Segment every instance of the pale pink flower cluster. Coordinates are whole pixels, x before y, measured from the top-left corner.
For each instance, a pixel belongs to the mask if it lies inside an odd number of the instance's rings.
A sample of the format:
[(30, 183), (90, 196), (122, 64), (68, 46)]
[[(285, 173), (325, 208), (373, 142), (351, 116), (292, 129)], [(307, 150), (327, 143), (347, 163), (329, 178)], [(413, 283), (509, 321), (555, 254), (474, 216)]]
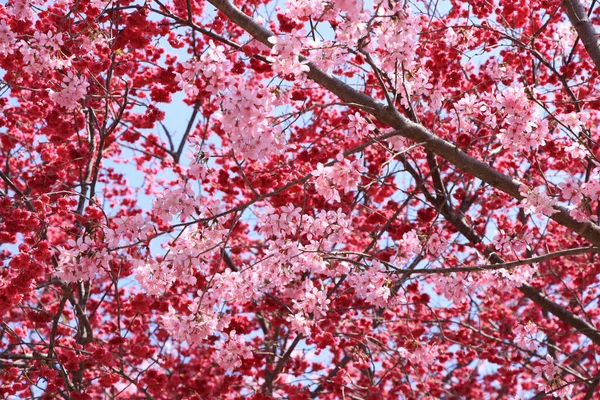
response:
[(537, 343), (536, 338), (538, 332), (538, 328), (535, 324), (530, 321), (526, 324), (519, 324), (514, 330), (515, 337), (514, 339), (514, 343), (522, 347), (531, 351), (535, 351), (538, 347)]
[(533, 264), (529, 265), (522, 265), (512, 269), (503, 269), (496, 271), (496, 276), (502, 280), (505, 289), (514, 288), (521, 286), (521, 285), (530, 281), (537, 271), (537, 265)]
[(187, 172), (188, 177), (189, 177), (201, 182), (205, 180), (208, 177), (209, 173), (208, 169), (203, 163), (194, 161), (190, 166)]
[[(17, 45), (25, 63), (24, 69), (30, 73), (38, 73), (45, 70), (58, 70), (70, 67), (72, 57), (66, 57), (61, 53), (60, 48), (64, 43), (63, 37), (63, 33), (54, 33), (50, 31), (46, 33), (36, 31), (28, 42), (24, 40), (19, 41)], [(63, 88), (68, 87), (74, 73), (70, 71), (67, 76), (63, 81)], [(85, 82), (86, 89), (88, 84)], [(82, 83), (77, 86), (85, 84)]]
[(474, 288), (471, 287), (472, 279), (470, 276), (467, 280), (462, 274), (450, 273), (452, 274), (435, 274), (430, 278), (441, 295), (447, 299), (456, 303), (460, 303), (466, 300), (468, 295), (474, 292)]
[(333, 0), (331, 2), (336, 10), (344, 13), (348, 16), (356, 15), (362, 11), (363, 7), (363, 0)]
[(89, 236), (81, 237), (76, 240), (70, 239), (67, 243), (69, 247), (60, 247), (58, 255), (58, 267), (54, 274), (58, 278), (66, 282), (76, 282), (79, 280), (89, 280), (94, 278), (97, 274), (101, 274), (105, 270), (110, 269), (109, 264), (113, 256), (107, 252), (106, 248), (97, 246)]
[(309, 280), (305, 280), (299, 290), (300, 292), (298, 298), (292, 300), (294, 307), (297, 312), (302, 312), (310, 314), (313, 314), (314, 318), (317, 319), (325, 316), (329, 308), (331, 300), (327, 298), (327, 288), (323, 287), (319, 288), (315, 287), (313, 281)]
[(460, 37), (457, 33), (452, 27), (448, 27), (444, 35), (444, 41), (449, 45), (455, 48), (457, 48), (460, 44)]
[(240, 367), (242, 363), (241, 359), (250, 359), (254, 357), (245, 339), (241, 336), (237, 334), (235, 330), (233, 330), (228, 334), (224, 334), (225, 340), (218, 343), (216, 347), (217, 350), (213, 358), (214, 362), (224, 369), (230, 371)]
[(402, 152), (406, 151), (407, 148), (409, 148), (409, 140), (399, 135), (392, 137), (388, 139), (387, 140), (388, 143), (393, 150), (397, 152)]
[(175, 275), (175, 271), (166, 264), (151, 259), (147, 261), (137, 259), (133, 262), (135, 273), (135, 278), (142, 288), (150, 295), (158, 296), (161, 295), (172, 286), (176, 279)]
[(187, 61), (182, 64), (184, 71), (182, 74), (177, 73), (175, 79), (178, 85), (188, 96), (193, 97), (198, 96), (199, 90), (195, 83), (197, 78), (202, 77), (207, 82), (206, 89), (209, 93), (215, 94), (221, 91), (225, 91), (235, 82), (231, 72), (233, 65), (224, 52), (225, 48), (221, 45), (217, 45), (211, 40), (207, 49), (198, 59), (192, 59)]
[(321, 240), (321, 245), (324, 250), (328, 250), (334, 246), (338, 242), (343, 243), (347, 235), (351, 232), (352, 226), (350, 217), (339, 209), (335, 211), (331, 210), (319, 212), (316, 217), (308, 216), (303, 216), (303, 229), (302, 234), (306, 235), (309, 240)]
[(548, 121), (541, 118), (540, 113), (536, 104), (528, 99), (525, 88), (522, 84), (518, 83), (500, 92), (496, 97), (494, 106), (501, 110), (504, 117), (500, 123), (500, 127), (498, 137), (503, 147), (512, 152), (523, 151), (536, 150), (545, 144), (545, 139), (549, 136)]
[(570, 145), (565, 147), (565, 152), (571, 157), (575, 159), (583, 160), (589, 155), (588, 151), (585, 146), (581, 144), (576, 142), (572, 142)]
[(554, 363), (554, 359), (551, 355), (546, 355), (545, 359), (541, 359), (538, 365), (533, 368), (534, 373), (536, 374), (536, 378), (542, 378), (545, 373), (551, 380), (559, 371), (558, 367)]
[(283, 76), (290, 74), (294, 75), (296, 78), (300, 78), (304, 73), (309, 71), (308, 61), (301, 61), (299, 58), (300, 53), (309, 46), (308, 41), (300, 32), (293, 34), (288, 34), (284, 36), (272, 36), (267, 40), (274, 45), (271, 49), (271, 55), (266, 59), (272, 63), (272, 67), (274, 72)]
[(464, 132), (473, 133), (477, 130), (477, 122), (482, 121), (484, 125), (492, 126), (496, 126), (496, 119), (494, 115), (488, 111), (488, 107), (485, 101), (486, 100), (485, 96), (475, 96), (477, 95), (467, 93), (463, 98), (458, 101), (455, 105), (457, 112), (456, 116), (452, 115), (454, 126)]
[(401, 347), (397, 348), (397, 353), (403, 358), (407, 359), (414, 365), (423, 366), (427, 366), (432, 364), (436, 360), (439, 355), (440, 349), (438, 345), (424, 344), (416, 341), (412, 344), (416, 347), (411, 350)]
[(523, 184), (519, 189), (521, 195), (523, 197), (518, 206), (526, 211), (535, 213), (539, 218), (543, 215), (550, 216), (559, 211), (553, 207), (557, 204), (557, 200), (551, 197), (546, 194), (542, 186), (537, 187), (533, 190)]
[(411, 231), (404, 233), (402, 237), (398, 243), (399, 251), (402, 253), (403, 257), (411, 257), (416, 254), (420, 253), (422, 248), (419, 238), (418, 238), (416, 230), (411, 230)]
[(299, 254), (297, 258), (291, 261), (290, 268), (296, 273), (302, 273), (307, 272), (316, 275), (321, 275), (330, 277), (342, 275), (348, 270), (342, 271), (343, 267), (333, 268), (327, 263), (319, 253), (318, 243), (314, 242), (309, 245), (300, 247), (303, 252)]
[[(215, 310), (222, 310), (228, 302), (245, 298), (250, 299), (255, 289), (253, 285), (254, 272), (249, 270), (243, 273), (227, 270), (222, 273), (216, 273), (210, 283), (210, 287), (207, 292), (198, 291), (198, 295), (188, 307), (188, 313), (178, 313), (171, 308), (168, 314), (163, 317), (162, 322), (165, 329), (172, 335), (173, 339), (193, 345), (199, 344), (217, 332), (221, 332), (229, 326), (231, 317)], [(239, 350), (238, 355), (244, 358), (252, 357), (246, 351), (246, 343), (235, 334), (230, 337), (228, 341), (219, 345), (220, 350), (216, 356), (216, 361), (222, 363), (224, 368), (232, 368), (239, 360), (234, 357), (235, 350)], [(189, 265), (193, 268), (198, 267), (194, 264), (199, 258), (198, 249), (194, 249), (191, 253), (180, 259), (174, 258), (160, 264), (165, 265), (171, 263), (179, 263), (179, 267)], [(143, 284), (149, 281), (140, 282), (149, 293), (157, 294), (153, 289), (160, 286), (148, 287)], [(171, 273), (177, 275), (178, 266), (169, 269)], [(214, 251), (213, 256), (220, 250), (211, 248), (206, 251)], [(181, 280), (182, 276), (175, 276), (174, 280)], [(181, 254), (183, 244), (177, 252)], [(164, 283), (158, 279), (156, 284)], [(182, 265), (181, 260), (187, 260)], [(187, 244), (195, 244), (188, 241)]]
[(0, 20), (0, 55), (6, 56), (9, 54), (13, 54), (17, 39), (17, 36), (6, 23), (4, 20)]
[(113, 229), (108, 227), (104, 227), (104, 240), (109, 248), (115, 248), (120, 246), (133, 244), (139, 241), (143, 241), (147, 240), (157, 233), (157, 229), (151, 222), (150, 218), (141, 214), (135, 214), (135, 215), (119, 217), (115, 218), (114, 222), (116, 227)]
[(578, 222), (584, 223), (589, 221), (593, 221), (597, 218), (596, 217), (591, 215), (590, 214), (588, 210), (584, 204), (580, 204), (579, 206), (571, 206), (569, 209), (569, 213), (571, 217)]
[(195, 80), (202, 70), (203, 64), (196, 60), (192, 59), (187, 61), (182, 64), (184, 71), (183, 73), (176, 73), (175, 79), (179, 88), (183, 90), (189, 97), (193, 97), (198, 96), (199, 90), (195, 84)]
[(347, 62), (346, 58), (347, 54), (340, 45), (330, 41), (323, 41), (322, 43), (318, 37), (316, 40), (309, 42), (311, 45), (309, 56), (308, 58), (310, 62), (323, 71), (326, 72), (331, 69), (342, 66)]
[(58, 105), (68, 110), (73, 110), (78, 107), (78, 102), (82, 100), (86, 95), (89, 84), (84, 76), (77, 76), (70, 70), (63, 79), (61, 86), (62, 91), (56, 92), (49, 90), (50, 98)]
[(561, 190), (561, 195), (564, 200), (571, 202), (576, 203), (582, 200), (581, 184), (573, 179), (570, 178), (565, 181), (558, 184), (558, 186)]
[[(435, 284), (437, 291), (447, 299), (456, 303), (461, 303), (468, 300), (468, 296), (472, 296), (479, 291), (484, 289), (490, 285), (494, 285), (498, 286), (499, 276), (496, 271), (487, 271), (477, 274), (459, 273), (435, 274), (430, 278), (431, 282)], [(499, 289), (505, 288), (505, 286), (500, 286)], [(480, 261), (484, 261), (482, 257)]]
[(439, 355), (440, 351), (440, 346), (433, 344), (424, 344), (420, 343), (417, 348), (413, 350), (408, 353), (407, 357), (413, 364), (422, 365), (432, 365), (437, 359)]
[(310, 335), (311, 328), (315, 323), (309, 319), (307, 319), (303, 312), (296, 312), (298, 313), (288, 315), (285, 320), (290, 323), (290, 328), (298, 334), (302, 334), (306, 336)]
[(112, 0), (90, 0), (90, 5), (95, 8), (101, 10), (109, 6), (114, 1)]
[(570, 215), (577, 221), (583, 223), (592, 220), (596, 220), (596, 216), (590, 215), (589, 202), (597, 202), (600, 198), (600, 177), (596, 168), (589, 181), (584, 183), (580, 183), (572, 179), (559, 183), (558, 185), (561, 190), (561, 197), (565, 200), (571, 202), (572, 204), (569, 208)]
[(40, 48), (44, 48), (47, 47), (54, 51), (59, 51), (61, 46), (64, 44), (63, 38), (63, 34), (59, 33), (55, 34), (50, 31), (46, 33), (36, 31), (30, 41), (31, 46), (36, 46)]
[(321, 18), (327, 4), (327, 3), (321, 0), (286, 0), (285, 3), (286, 15), (293, 19), (299, 19), (305, 17), (311, 17), (317, 20)]
[(581, 193), (591, 201), (594, 202), (600, 200), (600, 168), (595, 168), (593, 174), (591, 175), (590, 180), (582, 185)]
[(7, 7), (8, 14), (13, 16), (19, 20), (29, 20), (33, 19), (34, 15), (32, 8), (32, 2), (27, 0), (12, 0), (12, 7)]
[[(419, 38), (418, 34), (420, 29), (419, 21), (417, 17), (411, 14), (410, 9), (401, 7), (404, 3), (400, 2), (396, 2), (391, 10), (384, 7), (378, 10), (386, 15), (379, 20), (380, 22), (373, 30), (373, 41), (372, 48), (377, 49), (377, 53), (380, 60), (380, 67), (385, 71), (392, 73), (402, 66), (408, 69), (412, 69), (414, 50), (417, 45)], [(387, 13), (396, 13), (397, 18), (389, 18)]]
[(426, 108), (436, 110), (441, 107), (445, 99), (443, 86), (440, 82), (436, 82), (435, 86), (430, 82), (431, 72), (426, 68), (422, 66), (412, 74), (403, 76), (403, 87), (400, 89), (406, 91), (406, 95), (401, 97), (401, 101), (404, 106), (409, 108), (415, 104), (411, 105), (409, 99), (419, 102), (422, 102), (424, 96), (428, 96)]
[(206, 147), (200, 139), (194, 138), (190, 138), (190, 146), (192, 150), (187, 157), (190, 159), (190, 165), (187, 171), (187, 176), (203, 183), (210, 175), (211, 171), (208, 166), (209, 155)]
[(157, 295), (168, 289), (177, 281), (192, 285), (196, 284), (195, 272), (204, 265), (201, 259), (210, 257), (220, 253), (222, 241), (228, 230), (212, 228), (200, 230), (186, 229), (175, 242), (163, 245), (167, 249), (166, 254), (160, 262), (139, 260), (135, 265), (136, 278), (140, 284), (148, 293)]
[(358, 160), (351, 162), (344, 158), (343, 154), (339, 153), (336, 157), (337, 162), (330, 166), (326, 166), (321, 163), (317, 163), (317, 168), (311, 174), (318, 179), (315, 180), (315, 187), (318, 193), (324, 197), (329, 201), (340, 201), (340, 196), (338, 190), (339, 187), (346, 193), (356, 190), (360, 181), (360, 174), (367, 170), (361, 165)]
[(355, 112), (355, 113), (348, 116), (349, 120), (348, 127), (350, 131), (350, 137), (354, 139), (361, 139), (368, 135), (372, 131), (376, 129), (376, 126), (373, 124), (368, 122), (365, 118), (361, 116), (359, 112)]
[(190, 185), (184, 183), (183, 185), (178, 185), (171, 189), (167, 189), (157, 195), (153, 203), (152, 212), (162, 220), (168, 223), (172, 221), (173, 217), (177, 217), (184, 221), (188, 219), (193, 215), (197, 213), (197, 208), (201, 203), (201, 197), (195, 194)]
[(358, 44), (359, 40), (367, 35), (367, 22), (370, 17), (367, 13), (361, 12), (348, 14), (346, 19), (343, 20), (338, 26), (336, 30), (336, 43), (345, 45), (349, 47), (354, 47)]
[(302, 214), (302, 209), (298, 207), (294, 207), (290, 204), (280, 208), (281, 212), (276, 214), (275, 209), (268, 205), (265, 208), (265, 214), (262, 214), (259, 219), (260, 233), (267, 237), (274, 236), (278, 238), (282, 238), (295, 235), (301, 227), (303, 215)]
[(591, 128), (593, 125), (593, 120), (589, 111), (581, 111), (579, 112), (574, 112), (563, 114), (557, 114), (552, 117), (561, 123), (561, 124), (566, 126), (572, 133), (578, 134), (582, 132), (582, 128)]
[(562, 379), (559, 373), (559, 368), (555, 365), (555, 361), (553, 357), (547, 354), (546, 357), (538, 362), (538, 365), (533, 368), (533, 372), (536, 374), (535, 379), (541, 380), (538, 384), (538, 389), (547, 393), (552, 393), (553, 397), (564, 398), (570, 396), (572, 393), (573, 387)]
[(449, 243), (447, 239), (438, 232), (434, 232), (429, 238), (427, 242), (426, 248), (429, 253), (435, 257), (439, 257), (447, 248)]
[(186, 342), (190, 345), (200, 345), (208, 336), (213, 335), (218, 328), (219, 322), (214, 313), (199, 306), (199, 299), (196, 299), (188, 306), (189, 314), (182, 315), (170, 306), (168, 313), (162, 316), (162, 324), (166, 331), (176, 340), (182, 342)]
[(527, 231), (521, 234), (515, 234), (509, 235), (504, 232), (504, 230), (499, 230), (496, 234), (492, 242), (504, 257), (511, 255), (518, 255), (527, 249), (532, 242), (534, 238), (531, 232)]
[(252, 272), (246, 271), (245, 272), (233, 271), (228, 268), (222, 273), (216, 273), (214, 275), (209, 288), (204, 297), (205, 301), (211, 304), (221, 304), (236, 300), (247, 299), (251, 299), (254, 294), (255, 287), (250, 283), (252, 279), (251, 276)]
[(385, 266), (377, 260), (373, 260), (370, 267), (352, 273), (348, 278), (348, 282), (354, 289), (357, 295), (364, 299), (369, 304), (379, 307), (383, 307), (387, 306), (391, 295), (389, 275), (387, 274)]
[[(350, 231), (351, 221), (341, 210), (319, 212), (315, 216), (303, 215), (300, 208), (289, 206), (276, 210), (267, 206), (265, 215), (261, 217), (259, 224), (262, 233), (274, 238), (267, 241), (265, 257), (250, 267), (241, 265), (239, 271), (226, 270), (222, 273), (214, 274), (207, 289), (194, 300), (187, 313), (176, 313), (173, 309), (163, 319), (163, 327), (177, 340), (197, 345), (215, 332), (222, 332), (229, 324), (228, 319), (217, 310), (222, 310), (228, 302), (252, 298), (264, 291), (275, 291), (281, 299), (292, 303), (291, 314), (287, 317), (296, 333), (309, 334), (315, 321), (326, 317), (330, 304), (325, 287), (315, 285), (309, 279), (298, 284), (297, 277), (304, 272), (330, 277), (348, 275), (350, 280), (368, 303), (382, 306), (390, 303), (390, 291), (384, 268), (377, 260), (368, 271), (355, 271), (346, 263), (331, 264), (323, 259), (323, 252), (332, 251), (339, 243), (343, 243)], [(212, 228), (201, 231), (189, 230), (178, 236), (177, 240), (166, 245), (168, 251), (162, 260), (139, 261), (135, 266), (137, 279), (148, 293), (158, 295), (177, 281), (194, 284), (194, 272), (195, 268), (206, 269), (202, 261), (204, 257), (211, 259), (219, 256), (222, 243), (227, 234), (227, 230), (219, 230)], [(214, 360), (227, 369), (239, 367), (241, 359), (252, 355), (243, 351), (243, 344), (234, 337), (221, 344)], [(286, 237), (299, 234), (311, 242), (305, 245)], [(413, 240), (408, 234), (406, 246), (414, 250)], [(129, 229), (123, 228), (126, 234), (134, 235)]]
[(221, 121), (223, 129), (229, 133), (232, 148), (238, 156), (255, 160), (266, 159), (272, 155), (281, 153), (286, 147), (285, 142), (285, 135), (280, 126), (271, 124), (270, 118), (275, 107), (279, 105), (277, 97), (274, 93), (266, 88), (250, 88), (240, 85), (240, 87), (231, 89), (231, 93), (223, 97), (222, 104), (222, 114), (218, 117)]

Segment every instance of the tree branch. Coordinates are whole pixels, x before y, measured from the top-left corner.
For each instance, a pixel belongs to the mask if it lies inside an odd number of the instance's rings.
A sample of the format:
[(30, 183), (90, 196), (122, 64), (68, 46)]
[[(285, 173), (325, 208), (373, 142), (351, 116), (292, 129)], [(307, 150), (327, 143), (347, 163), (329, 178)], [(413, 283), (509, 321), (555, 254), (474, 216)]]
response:
[(588, 54), (594, 63), (599, 73), (600, 71), (600, 44), (598, 41), (598, 36), (590, 20), (582, 3), (578, 0), (563, 0), (563, 5), (570, 21), (582, 42)]
[[(354, 89), (340, 80), (327, 74), (319, 69), (312, 63), (308, 63), (310, 70), (306, 73), (308, 77), (334, 94), (347, 103), (353, 103), (369, 112), (372, 116), (396, 129), (398, 135), (422, 144), (424, 148), (436, 154), (459, 168), (518, 200), (523, 199), (519, 192), (520, 183), (508, 176), (496, 170), (489, 165), (470, 156), (451, 143), (444, 140), (430, 132), (424, 126), (412, 122), (402, 115), (394, 108), (382, 104), (370, 97)], [(257, 40), (269, 47), (273, 45), (266, 40), (275, 34), (258, 24), (227, 0), (207, 0), (232, 21), (245, 30)], [(550, 218), (586, 239), (596, 246), (600, 246), (600, 227), (590, 221), (583, 223), (574, 220), (566, 209), (560, 206), (555, 206), (556, 212)]]

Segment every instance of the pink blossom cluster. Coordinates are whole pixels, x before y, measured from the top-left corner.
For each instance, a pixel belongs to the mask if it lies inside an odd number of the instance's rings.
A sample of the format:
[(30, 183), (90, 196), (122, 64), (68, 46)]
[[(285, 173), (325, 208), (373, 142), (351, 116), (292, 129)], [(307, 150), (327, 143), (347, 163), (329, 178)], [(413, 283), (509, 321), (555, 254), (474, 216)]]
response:
[(422, 246), (417, 234), (417, 231), (413, 229), (411, 231), (404, 233), (402, 237), (398, 242), (398, 248), (403, 258), (409, 258), (421, 252)]
[(72, 110), (78, 107), (78, 102), (82, 100), (86, 95), (89, 84), (84, 76), (78, 76), (70, 70), (63, 79), (63, 83), (61, 85), (61, 90), (57, 92), (50, 90), (49, 91), (51, 99), (57, 104), (67, 110)]
[(222, 112), (219, 118), (223, 128), (228, 133), (233, 150), (239, 157), (257, 160), (267, 158), (274, 154), (279, 154), (286, 148), (285, 135), (280, 125), (272, 124), (271, 117), (279, 101), (276, 94), (266, 88), (258, 88), (252, 90), (240, 85), (236, 88), (231, 88), (231, 92), (223, 97), (222, 106)]
[(13, 54), (14, 50), (14, 47), (16, 43), (17, 36), (6, 23), (4, 20), (0, 20), (0, 52), (3, 56), (7, 56), (9, 54)]
[(285, 0), (285, 6), (286, 14), (291, 18), (295, 19), (299, 19), (305, 17), (311, 17), (315, 19), (321, 18), (322, 15), (325, 10), (327, 3), (321, 0)]
[(167, 190), (157, 195), (153, 203), (152, 212), (165, 222), (170, 223), (174, 217), (180, 218), (182, 221), (186, 221), (193, 215), (197, 214), (197, 209), (201, 204), (201, 196), (196, 195), (192, 189), (190, 184), (183, 184)]
[(380, 61), (380, 67), (385, 71), (393, 73), (398, 68), (412, 69), (414, 62), (414, 50), (419, 39), (418, 35), (420, 27), (418, 18), (412, 14), (409, 8), (403, 8), (404, 3), (398, 2), (394, 4), (391, 8), (387, 8), (385, 1), (379, 11), (382, 14), (394, 14), (396, 18), (381, 18), (381, 23), (373, 29), (373, 37), (371, 46), (375, 49)]
[(271, 55), (266, 59), (272, 63), (272, 67), (274, 72), (283, 76), (292, 75), (298, 80), (304, 73), (309, 71), (308, 61), (304, 61), (300, 60), (299, 56), (304, 49), (309, 47), (308, 41), (301, 32), (293, 35), (273, 36), (268, 39), (273, 46), (271, 50)]
[(186, 315), (179, 314), (174, 308), (170, 307), (169, 312), (162, 317), (162, 323), (165, 328), (175, 340), (188, 343), (188, 345), (199, 345), (211, 335), (213, 335), (218, 328), (219, 322), (213, 312), (200, 307), (199, 299), (195, 299), (188, 307), (190, 313)]
[(519, 83), (511, 86), (501, 91), (496, 97), (494, 107), (497, 107), (501, 115), (498, 123), (499, 131), (498, 137), (503, 147), (512, 152), (536, 150), (540, 147), (544, 145), (549, 135), (547, 119), (542, 119), (540, 113), (539, 108), (535, 102), (529, 100), (525, 87)]
[(516, 233), (512, 234), (507, 234), (504, 230), (500, 229), (496, 234), (492, 242), (501, 254), (513, 256), (519, 256), (534, 242), (534, 238), (531, 232)]
[(348, 116), (349, 120), (348, 127), (350, 131), (350, 137), (357, 139), (361, 139), (368, 135), (371, 132), (377, 128), (374, 124), (368, 122), (365, 118), (361, 116), (359, 112), (355, 112), (355, 113)]
[(214, 361), (226, 370), (230, 371), (239, 368), (242, 364), (242, 359), (249, 359), (253, 357), (252, 351), (251, 350), (243, 336), (237, 334), (235, 330), (231, 330), (228, 334), (224, 334), (226, 340), (218, 342), (217, 351), (214, 357)]
[(377, 260), (373, 260), (368, 268), (356, 271), (349, 276), (348, 281), (355, 291), (357, 295), (364, 299), (369, 304), (379, 307), (387, 307), (391, 294), (391, 281), (384, 265)]
[(533, 351), (537, 350), (537, 339), (538, 327), (531, 321), (526, 324), (519, 324), (514, 330), (515, 337), (514, 339), (514, 343), (527, 349)]
[(447, 239), (441, 234), (437, 232), (433, 232), (429, 237), (426, 247), (429, 253), (434, 257), (439, 257), (447, 248), (449, 243)]
[(29, 20), (33, 19), (35, 15), (32, 8), (33, 4), (39, 4), (39, 1), (21, 0), (14, 0), (11, 7), (8, 7), (8, 14), (14, 16), (18, 20)]
[(109, 265), (113, 256), (109, 253), (105, 247), (101, 247), (91, 238), (86, 235), (75, 240), (70, 239), (67, 243), (69, 247), (60, 248), (58, 260), (58, 266), (54, 274), (58, 278), (66, 282), (76, 282), (79, 280), (85, 280), (94, 279), (97, 274), (101, 274), (110, 269)]
[(600, 198), (600, 182), (598, 178), (600, 177), (600, 168), (595, 168), (590, 175), (590, 179), (585, 182), (580, 182), (572, 178), (566, 180), (557, 184), (560, 190), (561, 198), (570, 203), (569, 212), (572, 217), (579, 222), (595, 221), (597, 216), (591, 215), (589, 206), (590, 202), (597, 202)]
[(220, 248), (227, 231), (220, 229), (206, 229), (200, 230), (186, 229), (174, 243), (165, 245), (167, 251), (160, 263), (149, 260), (141, 260), (137, 263), (136, 272), (136, 277), (142, 286), (149, 292), (156, 294), (169, 288), (176, 282), (194, 285), (196, 281), (195, 274), (197, 270), (203, 270), (203, 260), (220, 253)]
[(553, 207), (558, 203), (556, 199), (547, 195), (542, 186), (531, 189), (523, 184), (520, 188), (520, 193), (523, 198), (519, 204), (519, 207), (523, 208), (525, 211), (535, 213), (539, 218), (543, 215), (550, 216), (559, 211)]
[(318, 193), (329, 201), (340, 202), (340, 197), (338, 189), (342, 189), (346, 193), (356, 190), (360, 181), (360, 173), (365, 172), (365, 168), (356, 160), (351, 162), (344, 158), (343, 154), (339, 153), (336, 157), (337, 162), (330, 166), (326, 166), (321, 163), (317, 163), (317, 168), (311, 174), (318, 179), (315, 180), (315, 187)]
[(230, 73), (233, 65), (224, 52), (224, 47), (220, 45), (215, 45), (211, 39), (207, 48), (198, 59), (192, 59), (183, 63), (184, 73), (177, 73), (175, 79), (178, 85), (189, 97), (194, 98), (198, 95), (199, 91), (196, 80), (202, 77), (206, 86), (206, 91), (212, 94), (225, 91), (233, 84), (234, 80)]
[(554, 358), (550, 355), (546, 355), (545, 358), (538, 361), (538, 365), (533, 368), (534, 373), (536, 374), (535, 378), (539, 380), (538, 389), (547, 393), (551, 393), (554, 397), (563, 398), (568, 398), (572, 395), (573, 386), (562, 380), (559, 369), (555, 364)]

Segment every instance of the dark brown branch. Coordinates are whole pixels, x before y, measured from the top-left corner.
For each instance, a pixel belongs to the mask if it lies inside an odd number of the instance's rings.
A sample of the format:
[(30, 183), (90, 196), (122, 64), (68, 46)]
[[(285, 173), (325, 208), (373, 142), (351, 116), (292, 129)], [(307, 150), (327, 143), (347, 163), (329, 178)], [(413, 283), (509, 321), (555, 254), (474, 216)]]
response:
[(600, 44), (598, 41), (598, 36), (590, 20), (582, 3), (578, 0), (563, 0), (563, 5), (570, 21), (576, 31), (588, 54), (594, 63), (598, 72), (600, 72)]
[[(338, 372), (348, 364), (352, 359), (349, 355), (345, 354), (341, 361), (331, 370), (323, 382), (329, 381), (336, 376)], [(324, 389), (323, 383), (320, 383), (310, 395), (310, 399), (314, 399), (318, 397)]]
[(273, 383), (279, 374), (283, 369), (291, 356), (293, 351), (301, 340), (304, 338), (303, 335), (298, 335), (290, 345), (285, 353), (278, 361), (273, 372), (265, 371), (265, 381), (263, 385), (263, 391), (271, 396)]

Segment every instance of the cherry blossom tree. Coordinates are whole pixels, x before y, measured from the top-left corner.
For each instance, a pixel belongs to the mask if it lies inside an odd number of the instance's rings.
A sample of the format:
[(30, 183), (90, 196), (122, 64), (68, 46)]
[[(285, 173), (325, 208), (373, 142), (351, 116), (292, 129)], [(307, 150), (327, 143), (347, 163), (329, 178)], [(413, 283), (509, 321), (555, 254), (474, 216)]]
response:
[(8, 0), (0, 5), (0, 395), (5, 398), (82, 399), (534, 399), (547, 398), (593, 399), (600, 396), (600, 304), (600, 225), (600, 44), (600, 7), (595, 0), (382, 0)]

